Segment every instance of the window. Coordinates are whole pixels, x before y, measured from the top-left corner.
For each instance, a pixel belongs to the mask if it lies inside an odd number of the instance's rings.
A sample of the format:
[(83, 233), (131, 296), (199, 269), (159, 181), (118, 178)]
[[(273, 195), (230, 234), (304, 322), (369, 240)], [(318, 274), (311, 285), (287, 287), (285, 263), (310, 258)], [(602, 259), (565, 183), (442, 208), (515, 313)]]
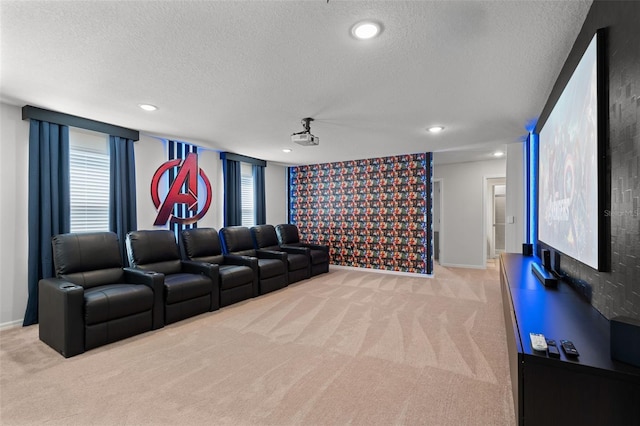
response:
[(253, 168), (251, 164), (242, 162), (241, 165), (241, 197), (242, 219), (242, 226), (250, 227), (255, 225), (254, 191), (253, 181)]
[(70, 165), (70, 205), (71, 209), (70, 228), (71, 232), (109, 231), (109, 189), (110, 165), (108, 136), (104, 134), (76, 128), (69, 128)]

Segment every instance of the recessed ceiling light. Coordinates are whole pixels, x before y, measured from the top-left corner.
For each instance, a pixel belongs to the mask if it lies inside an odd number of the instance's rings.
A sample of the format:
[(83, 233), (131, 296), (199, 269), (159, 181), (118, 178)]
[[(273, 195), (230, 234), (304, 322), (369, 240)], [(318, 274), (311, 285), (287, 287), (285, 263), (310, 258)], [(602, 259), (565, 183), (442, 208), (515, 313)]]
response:
[(443, 131), (444, 129), (444, 127), (442, 126), (433, 126), (426, 129), (431, 133), (438, 133)]
[(370, 21), (363, 21), (358, 23), (353, 26), (351, 32), (354, 37), (361, 40), (365, 40), (373, 38), (380, 34), (381, 30), (380, 24)]
[(292, 149), (288, 148), (285, 148), (281, 150), (283, 151), (281, 152), (288, 153), (292, 152)]
[(154, 111), (158, 109), (156, 106), (149, 104), (139, 104), (138, 106), (142, 109), (146, 111)]
[(505, 153), (501, 151), (498, 151), (494, 152), (493, 156), (496, 157), (502, 157), (504, 154)]

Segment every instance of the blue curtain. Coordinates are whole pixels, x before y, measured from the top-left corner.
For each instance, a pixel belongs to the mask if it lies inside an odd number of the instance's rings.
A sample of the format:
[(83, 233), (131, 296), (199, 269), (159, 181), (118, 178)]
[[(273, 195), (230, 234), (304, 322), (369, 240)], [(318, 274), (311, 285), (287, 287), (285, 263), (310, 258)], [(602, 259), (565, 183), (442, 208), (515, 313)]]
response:
[(224, 226), (242, 225), (241, 187), (241, 167), (240, 162), (224, 158), (223, 163), (224, 198)]
[(54, 276), (55, 272), (52, 258), (51, 237), (57, 234), (70, 232), (70, 193), (69, 170), (69, 128), (65, 126), (31, 119), (30, 123), (29, 146), (28, 244), (28, 288), (29, 296), (23, 326), (38, 323), (38, 284), (40, 279)]
[(264, 166), (257, 165), (253, 165), (252, 168), (254, 184), (254, 203), (255, 221), (256, 225), (266, 224), (265, 188), (265, 175)]
[(130, 231), (137, 230), (136, 188), (135, 173), (134, 140), (123, 138), (116, 136), (109, 136), (110, 162), (110, 179), (109, 228), (118, 235), (123, 262), (126, 263), (126, 258), (124, 245), (126, 234)]

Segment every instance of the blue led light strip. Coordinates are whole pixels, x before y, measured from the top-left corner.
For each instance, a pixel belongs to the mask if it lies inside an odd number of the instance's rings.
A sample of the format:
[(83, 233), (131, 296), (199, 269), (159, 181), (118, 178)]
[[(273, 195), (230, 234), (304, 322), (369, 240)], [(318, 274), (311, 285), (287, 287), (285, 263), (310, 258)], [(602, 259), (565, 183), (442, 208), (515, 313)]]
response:
[(528, 140), (529, 144), (528, 150), (529, 156), (528, 160), (529, 174), (528, 172), (529, 188), (529, 210), (528, 214), (529, 218), (529, 227), (528, 242), (534, 245), (534, 254), (537, 241), (538, 206), (538, 201), (537, 197), (538, 191), (538, 135), (534, 133), (530, 133)]

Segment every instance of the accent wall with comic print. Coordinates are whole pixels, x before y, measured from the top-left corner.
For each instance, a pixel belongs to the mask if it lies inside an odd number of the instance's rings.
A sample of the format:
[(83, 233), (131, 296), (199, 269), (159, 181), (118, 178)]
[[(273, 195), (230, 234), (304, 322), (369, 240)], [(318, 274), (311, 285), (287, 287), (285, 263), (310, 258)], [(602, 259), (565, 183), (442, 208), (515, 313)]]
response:
[(432, 208), (431, 203), (432, 153), (421, 153), (380, 158), (300, 166), (289, 168), (289, 222), (298, 226), (301, 240), (329, 245), (332, 264), (347, 266), (425, 274), (431, 274), (433, 270), (432, 247)]

